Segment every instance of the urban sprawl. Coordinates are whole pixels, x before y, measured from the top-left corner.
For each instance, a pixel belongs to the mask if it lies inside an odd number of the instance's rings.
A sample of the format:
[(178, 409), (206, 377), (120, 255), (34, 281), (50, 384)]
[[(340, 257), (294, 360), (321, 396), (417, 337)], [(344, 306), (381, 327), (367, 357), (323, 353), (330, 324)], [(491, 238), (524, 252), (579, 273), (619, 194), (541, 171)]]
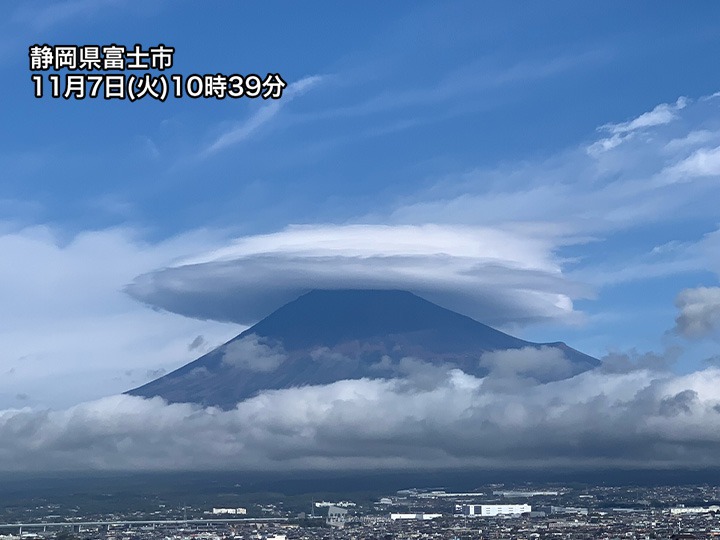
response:
[(541, 489), (509, 489), (502, 485), (493, 485), (467, 492), (455, 492), (442, 488), (410, 488), (370, 500), (352, 499), (293, 501), (258, 501), (246, 507), (228, 506), (182, 507), (160, 504), (153, 510), (86, 514), (79, 508), (46, 503), (31, 507), (5, 507), (3, 521), (0, 525), (0, 540), (186, 540), (213, 540), (390, 539), (579, 539), (700, 539), (720, 537), (720, 488), (712, 486), (655, 487), (557, 487)]

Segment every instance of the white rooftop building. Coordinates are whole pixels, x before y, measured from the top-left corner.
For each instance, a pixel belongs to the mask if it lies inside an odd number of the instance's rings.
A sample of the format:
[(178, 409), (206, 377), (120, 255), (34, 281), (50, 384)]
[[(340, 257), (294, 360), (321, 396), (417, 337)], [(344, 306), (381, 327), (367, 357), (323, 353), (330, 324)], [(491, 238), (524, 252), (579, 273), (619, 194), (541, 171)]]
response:
[(524, 497), (547, 496), (558, 496), (560, 492), (556, 491), (528, 491), (510, 490), (505, 491), (493, 491), (493, 495), (507, 497), (507, 498), (518, 497)]
[(247, 510), (244, 508), (212, 508), (212, 514), (217, 515), (243, 515), (247, 514)]
[(484, 505), (464, 505), (462, 508), (462, 513), (469, 516), (492, 517), (502, 515), (518, 515), (531, 512), (532, 510), (531, 506), (526, 504), (506, 505), (486, 504)]
[(347, 509), (335, 506), (328, 506), (328, 512), (325, 523), (333, 527), (342, 528), (344, 527), (347, 519), (348, 510)]
[(676, 507), (670, 509), (670, 515), (693, 514), (698, 514), (714, 512), (720, 512), (720, 506), (714, 505), (706, 507)]
[(390, 516), (391, 520), (430, 520), (442, 517), (442, 514), (418, 513), (392, 513)]

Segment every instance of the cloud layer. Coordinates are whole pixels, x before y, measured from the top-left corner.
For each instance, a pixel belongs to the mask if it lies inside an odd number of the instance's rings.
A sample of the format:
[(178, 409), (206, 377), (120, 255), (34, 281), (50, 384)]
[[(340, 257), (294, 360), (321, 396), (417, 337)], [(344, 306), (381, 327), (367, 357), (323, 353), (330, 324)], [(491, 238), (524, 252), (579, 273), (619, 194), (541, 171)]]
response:
[(253, 322), (310, 289), (346, 289), (365, 288), (410, 290), (444, 306), (494, 324), (552, 318), (570, 318), (574, 315), (572, 299), (588, 295), (590, 290), (565, 279), (552, 252), (552, 243), (543, 235), (520, 234), (493, 228), (427, 225), (416, 226), (349, 225), (291, 227), (278, 233), (242, 238), (227, 247), (139, 277), (126, 289), (134, 297), (153, 306), (193, 317), (245, 323)]
[[(565, 380), (543, 383), (525, 373), (526, 355), (520, 351), (520, 358), (488, 363), (497, 368), (482, 380), (453, 369), (432, 378), (343, 381), (328, 385), (265, 392), (226, 411), (187, 404), (168, 405), (160, 399), (114, 396), (60, 410), (17, 409), (0, 411), (0, 468), (4, 470), (100, 470), (247, 469), (280, 470), (298, 468), (507, 467), (649, 467), (720, 466), (720, 369), (713, 368), (683, 376), (639, 368), (611, 374), (598, 369)], [(509, 363), (520, 369), (505, 369)]]

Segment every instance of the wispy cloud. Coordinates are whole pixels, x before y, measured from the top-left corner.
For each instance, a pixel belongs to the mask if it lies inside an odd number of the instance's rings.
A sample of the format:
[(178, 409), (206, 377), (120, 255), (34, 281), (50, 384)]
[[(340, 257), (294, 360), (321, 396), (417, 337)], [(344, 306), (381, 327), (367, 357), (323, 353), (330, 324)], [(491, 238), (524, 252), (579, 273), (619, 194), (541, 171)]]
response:
[(667, 124), (678, 118), (677, 112), (685, 108), (688, 104), (687, 98), (682, 97), (677, 100), (675, 104), (661, 104), (657, 106), (651, 111), (644, 113), (628, 122), (613, 124), (607, 124), (601, 128), (615, 134), (620, 134), (656, 126)]
[[(604, 145), (604, 137), (594, 142), (567, 149), (545, 159), (459, 172), (440, 179), (431, 188), (406, 196), (391, 213), (393, 221), (402, 223), (427, 221), (470, 224), (526, 223), (561, 229), (570, 235), (601, 235), (671, 219), (710, 217), (715, 210), (707, 201), (717, 195), (718, 183), (710, 181), (720, 173), (717, 160), (720, 132), (713, 123), (717, 117), (713, 100), (697, 100), (694, 104), (682, 99), (673, 105), (664, 105), (623, 124), (607, 125), (624, 137), (616, 144)], [(693, 182), (702, 177), (709, 181)], [(603, 151), (586, 151), (594, 147)], [(701, 137), (691, 135), (703, 132)]]
[[(490, 94), (494, 91), (533, 81), (540, 81), (590, 64), (606, 62), (610, 57), (610, 52), (603, 50), (593, 50), (570, 55), (561, 55), (556, 57), (519, 61), (511, 65), (499, 66), (490, 60), (485, 58), (459, 67), (435, 79), (431, 78), (422, 85), (407, 85), (392, 91), (381, 86), (383, 90), (360, 102), (315, 113), (314, 118), (343, 117), (352, 117), (377, 114), (416, 111), (422, 114), (427, 114), (428, 106), (452, 102), (466, 101), (470, 107), (476, 107), (484, 100), (477, 97), (489, 99)], [(368, 74), (365, 70), (357, 74), (351, 73), (342, 79), (343, 84), (352, 84), (355, 78), (368, 79)], [(385, 76), (394, 77), (393, 66)], [(371, 77), (380, 77), (376, 71)], [(415, 116), (408, 116), (408, 122)], [(473, 100), (466, 97), (473, 96)]]
[(597, 129), (603, 132), (609, 132), (612, 136), (601, 139), (588, 146), (587, 151), (592, 155), (597, 157), (602, 153), (613, 149), (634, 136), (635, 132), (645, 129), (668, 124), (679, 118), (678, 112), (685, 108), (689, 103), (688, 99), (684, 97), (679, 97), (675, 104), (670, 104), (664, 103), (657, 106), (652, 110), (645, 113), (627, 122), (612, 124), (614, 123), (607, 124)]
[(244, 122), (236, 124), (221, 134), (210, 144), (199, 153), (202, 158), (208, 157), (237, 144), (247, 139), (279, 114), (280, 110), (294, 99), (321, 83), (324, 77), (315, 75), (303, 78), (288, 85), (280, 99), (266, 102)]

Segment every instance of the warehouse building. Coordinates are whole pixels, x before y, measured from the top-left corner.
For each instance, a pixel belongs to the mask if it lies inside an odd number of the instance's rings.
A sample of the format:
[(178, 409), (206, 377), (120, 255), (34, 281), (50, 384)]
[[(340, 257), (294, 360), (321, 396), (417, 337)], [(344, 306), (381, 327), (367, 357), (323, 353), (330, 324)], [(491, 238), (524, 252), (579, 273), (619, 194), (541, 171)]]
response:
[(248, 510), (244, 508), (212, 508), (212, 515), (246, 515)]
[(326, 519), (326, 524), (332, 527), (340, 528), (344, 528), (348, 515), (348, 511), (347, 509), (335, 506), (328, 506), (328, 513)]
[(391, 520), (423, 520), (423, 521), (436, 519), (442, 517), (442, 514), (436, 513), (392, 513), (390, 516)]
[(531, 512), (532, 510), (531, 506), (526, 504), (505, 505), (487, 504), (482, 505), (464, 505), (462, 508), (462, 513), (467, 516), (490, 517), (505, 515), (518, 515)]

